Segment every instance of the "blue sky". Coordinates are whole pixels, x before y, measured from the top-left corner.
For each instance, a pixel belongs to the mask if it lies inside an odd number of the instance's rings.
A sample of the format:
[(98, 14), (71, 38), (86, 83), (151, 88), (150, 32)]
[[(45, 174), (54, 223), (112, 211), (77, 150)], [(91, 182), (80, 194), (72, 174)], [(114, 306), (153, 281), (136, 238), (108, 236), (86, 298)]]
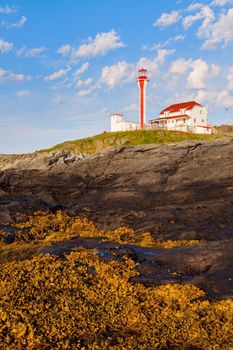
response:
[(233, 0), (190, 1), (186, 0), (165, 0), (161, 3), (154, 0), (148, 0), (143, 3), (136, 0), (44, 0), (37, 1), (17, 0), (5, 2), (0, 1), (0, 153), (19, 153), (30, 152), (68, 140), (94, 135), (110, 128), (109, 113), (114, 112), (123, 112), (128, 120), (138, 120), (138, 88), (135, 81), (138, 67), (144, 66), (148, 71), (150, 80), (147, 92), (147, 119), (156, 117), (161, 110), (171, 103), (194, 100), (208, 106), (210, 124), (233, 123)]

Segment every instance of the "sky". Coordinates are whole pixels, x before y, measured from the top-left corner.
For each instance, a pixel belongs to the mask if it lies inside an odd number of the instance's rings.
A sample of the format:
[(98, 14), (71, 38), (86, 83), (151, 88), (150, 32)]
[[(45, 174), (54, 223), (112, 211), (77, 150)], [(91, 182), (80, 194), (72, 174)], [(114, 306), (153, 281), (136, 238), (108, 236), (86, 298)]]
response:
[(233, 0), (208, 0), (200, 1), (178, 0), (148, 1), (128, 0), (10, 0), (6, 2), (0, 1), (0, 153), (26, 153), (49, 147), (61, 142), (90, 136), (110, 130), (110, 113), (123, 112), (126, 120), (138, 120), (138, 88), (136, 83), (137, 69), (143, 67), (147, 69), (150, 81), (147, 90), (147, 119), (156, 118), (161, 110), (173, 103), (194, 100), (208, 107), (210, 124), (217, 125), (233, 122)]

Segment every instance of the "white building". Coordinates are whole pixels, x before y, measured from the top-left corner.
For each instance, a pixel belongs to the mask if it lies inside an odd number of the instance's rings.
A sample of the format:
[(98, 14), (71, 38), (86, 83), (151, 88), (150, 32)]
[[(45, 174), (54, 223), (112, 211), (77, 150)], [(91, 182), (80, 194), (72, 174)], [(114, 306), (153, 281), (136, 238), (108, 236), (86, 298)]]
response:
[(149, 121), (150, 124), (150, 128), (155, 129), (163, 128), (162, 129), (181, 131), (197, 133), (204, 134), (209, 134), (213, 133), (213, 127), (208, 124), (208, 113), (207, 108), (200, 104), (194, 101), (189, 102), (184, 102), (176, 104), (171, 105), (165, 109), (161, 111), (158, 118)]
[(111, 115), (111, 132), (121, 131), (125, 131), (138, 130), (139, 128), (139, 123), (126, 121), (123, 118), (123, 114), (118, 114), (116, 113)]

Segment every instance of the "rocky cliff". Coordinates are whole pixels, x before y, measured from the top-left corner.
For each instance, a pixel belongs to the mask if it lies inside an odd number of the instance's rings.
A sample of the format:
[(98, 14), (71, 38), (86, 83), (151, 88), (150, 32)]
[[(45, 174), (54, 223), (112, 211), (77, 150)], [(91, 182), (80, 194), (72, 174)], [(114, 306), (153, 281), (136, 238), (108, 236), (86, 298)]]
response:
[[(189, 240), (193, 239), (204, 240), (198, 246), (178, 248), (164, 255), (159, 250), (159, 262), (149, 260), (153, 275), (153, 266), (178, 266), (183, 274), (187, 273), (193, 276), (191, 281), (216, 291), (220, 291), (224, 285), (226, 290), (222, 294), (226, 296), (233, 295), (231, 278), (233, 270), (231, 259), (233, 228), (233, 138), (222, 138), (214, 141), (187, 141), (180, 143), (164, 145), (151, 145), (111, 148), (94, 155), (72, 155), (67, 152), (54, 152), (46, 154), (38, 154), (20, 157), (0, 156), (0, 220), (2, 224), (10, 224), (15, 218), (15, 213), (21, 213), (21, 219), (26, 211), (49, 208), (53, 210), (61, 208), (71, 214), (83, 214), (95, 220), (100, 227), (111, 228), (123, 225), (131, 226), (137, 230), (149, 230), (159, 240)], [(214, 288), (205, 286), (207, 282), (214, 283)]]

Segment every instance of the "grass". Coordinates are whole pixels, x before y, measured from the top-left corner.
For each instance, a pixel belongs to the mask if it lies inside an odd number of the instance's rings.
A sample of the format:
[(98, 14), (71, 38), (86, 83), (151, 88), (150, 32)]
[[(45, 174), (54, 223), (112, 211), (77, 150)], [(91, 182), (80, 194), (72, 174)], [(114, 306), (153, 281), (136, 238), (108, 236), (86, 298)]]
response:
[(137, 131), (117, 132), (108, 132), (100, 134), (95, 136), (77, 140), (69, 141), (57, 145), (50, 148), (39, 151), (39, 153), (45, 153), (57, 150), (63, 150), (71, 152), (76, 154), (80, 153), (89, 154), (94, 154), (100, 151), (109, 147), (122, 146), (131, 146), (147, 144), (161, 144), (168, 143), (179, 142), (187, 140), (211, 140), (219, 136), (217, 135), (210, 135), (196, 134), (176, 131), (154, 130), (135, 130)]

